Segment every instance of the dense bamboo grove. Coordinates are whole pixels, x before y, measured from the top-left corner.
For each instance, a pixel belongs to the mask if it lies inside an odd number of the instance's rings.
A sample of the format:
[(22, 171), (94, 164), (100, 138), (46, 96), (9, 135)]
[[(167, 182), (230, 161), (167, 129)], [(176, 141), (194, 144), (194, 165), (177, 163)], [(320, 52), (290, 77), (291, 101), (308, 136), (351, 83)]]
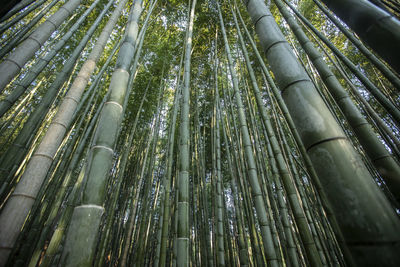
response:
[(0, 266), (351, 266), (400, 266), (400, 52), (400, 2), (396, 0), (243, 0), (206, 1), (120, 0), (11, 0), (0, 11)]

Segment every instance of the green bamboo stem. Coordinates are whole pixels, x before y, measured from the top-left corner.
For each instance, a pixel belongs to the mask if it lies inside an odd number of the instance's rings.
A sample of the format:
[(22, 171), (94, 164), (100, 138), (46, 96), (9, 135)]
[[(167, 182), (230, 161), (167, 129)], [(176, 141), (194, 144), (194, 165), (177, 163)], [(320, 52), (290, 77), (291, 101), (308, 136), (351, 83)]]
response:
[[(169, 127), (168, 152), (167, 167), (165, 179), (164, 190), (163, 211), (162, 230), (160, 244), (161, 242), (159, 267), (162, 267), (166, 265), (167, 249), (167, 242), (169, 229), (170, 209), (171, 209), (170, 205), (171, 183), (172, 169), (173, 161), (175, 136), (176, 122), (178, 113), (179, 105), (178, 105), (180, 97), (180, 80), (179, 82), (180, 74), (180, 66), (177, 77), (177, 87), (175, 90), (174, 102), (173, 107), (171, 123)], [(180, 65), (181, 66), (182, 62), (183, 58), (183, 53), (182, 55)]]
[[(236, 17), (233, 12), (235, 21), (237, 26), (239, 39), (240, 39), (247, 66), (252, 83), (252, 87), (256, 98), (257, 105), (266, 128), (269, 139), (277, 161), (277, 165), (281, 179), (282, 179), (288, 199), (294, 215), (294, 218), (298, 227), (301, 238), (306, 250), (308, 260), (310, 261), (311, 265), (316, 266), (320, 264), (320, 259), (308, 225), (304, 212), (301, 207), (295, 188), (290, 176), (277, 139), (272, 129), (273, 128), (267, 115), (267, 113), (260, 95), (260, 91), (257, 84), (253, 69), (250, 64), (250, 60), (247, 53), (240, 31), (237, 24)], [(296, 253), (292, 251), (291, 256), (292, 264), (298, 265)]]
[[(239, 133), (236, 121), (233, 110), (234, 103), (231, 100), (231, 95), (228, 89), (228, 93), (225, 97), (229, 104), (230, 110), (229, 114), (231, 119), (233, 129), (231, 134), (235, 141), (233, 144), (235, 144), (234, 151), (234, 161), (238, 170), (239, 184), (240, 191), (243, 197), (243, 203), (244, 218), (246, 218), (247, 226), (249, 229), (250, 242), (252, 249), (252, 254), (255, 254), (255, 262), (259, 265), (264, 262), (260, 244), (258, 237), (255, 230), (254, 213), (250, 212), (251, 208), (250, 201), (250, 194), (247, 185), (244, 184), (246, 175), (246, 167), (244, 161), (245, 154), (240, 152), (240, 148), (241, 140), (239, 140)], [(242, 201), (238, 202), (242, 204)]]
[(145, 176), (144, 172), (147, 165), (148, 155), (150, 152), (151, 145), (151, 141), (153, 136), (152, 132), (146, 139), (145, 144), (146, 144), (143, 150), (145, 153), (143, 159), (140, 163), (139, 178), (137, 184), (133, 184), (137, 187), (136, 189), (133, 185), (130, 193), (128, 194), (129, 198), (128, 199), (133, 201), (127, 203), (127, 209), (130, 209), (129, 215), (129, 219), (127, 223), (127, 232), (124, 242), (123, 251), (121, 251), (121, 263), (126, 264), (128, 260), (128, 253), (131, 248), (131, 244), (130, 240), (135, 228), (135, 219), (137, 215), (137, 212), (139, 197), (145, 182)]
[[(310, 204), (307, 197), (306, 199), (304, 188), (300, 184), (300, 177), (298, 172), (293, 162), (293, 158), (286, 138), (280, 121), (278, 117), (276, 109), (272, 104), (273, 116), (275, 122), (275, 126), (278, 130), (278, 134), (277, 132), (279, 142), (281, 145), (281, 149), (286, 162), (287, 162), (293, 179), (300, 196), (300, 198), (303, 204), (305, 214), (309, 223), (312, 234), (322, 261), (324, 265), (327, 265), (327, 257), (328, 257), (326, 249), (323, 248), (324, 243), (322, 239), (320, 231), (317, 231), (317, 222), (314, 216), (318, 216), (319, 213), (311, 215)], [(269, 97), (272, 101), (270, 94)]]
[[(211, 244), (211, 237), (209, 223), (209, 210), (208, 199), (209, 199), (208, 195), (206, 177), (206, 169), (205, 165), (206, 160), (205, 145), (203, 141), (200, 146), (199, 152), (200, 162), (200, 168), (199, 172), (201, 177), (200, 179), (201, 187), (201, 196), (202, 204), (204, 212), (204, 217), (203, 222), (205, 225), (204, 227), (207, 250), (207, 260), (206, 262), (207, 266), (214, 266), (213, 250)], [(203, 140), (205, 139), (205, 128), (203, 134)], [(198, 112), (196, 112), (196, 119), (199, 116)], [(199, 124), (196, 125), (199, 127)], [(200, 132), (200, 129), (197, 130)]]
[[(73, 186), (70, 185), (75, 183), (76, 177), (74, 174), (75, 170), (83, 152), (86, 147), (89, 140), (89, 136), (92, 132), (95, 125), (95, 121), (100, 113), (98, 109), (93, 116), (92, 121), (83, 128), (83, 136), (78, 140), (79, 135), (74, 135), (73, 139), (70, 143), (74, 144), (78, 141), (79, 143), (76, 148), (69, 146), (65, 154), (67, 158), (74, 152), (70, 160), (64, 160), (58, 167), (63, 171), (54, 173), (55, 178), (56, 177), (60, 176), (58, 183), (62, 182), (61, 185), (55, 187), (58, 193), (47, 192), (47, 181), (45, 181), (39, 192), (33, 207), (27, 220), (28, 222), (32, 219), (28, 218), (32, 216), (35, 220), (40, 218), (40, 223), (46, 225), (55, 224), (54, 218), (58, 215), (62, 202), (67, 191)], [(47, 206), (43, 204), (41, 201), (45, 187), (46, 189), (46, 194), (50, 194), (50, 199), (53, 195), (55, 197)], [(43, 238), (47, 238), (47, 233), (50, 229), (50, 225), (44, 228), (46, 229), (39, 229), (40, 234)], [(76, 127), (80, 128), (86, 117), (82, 117)], [(41, 206), (41, 216), (34, 216), (39, 212), (35, 211)], [(29, 236), (32, 230), (29, 228), (25, 230), (26, 227), (24, 225), (24, 231), (28, 231)], [(39, 235), (38, 233), (33, 235), (33, 238), (37, 238)], [(100, 105), (100, 109), (105, 101), (105, 97)], [(51, 178), (51, 175), (47, 175), (46, 180)], [(47, 197), (44, 202), (50, 202)], [(90, 107), (88, 104), (85, 111)], [(33, 258), (31, 262), (32, 264), (35, 260)], [(41, 227), (39, 226), (33, 226), (30, 228), (37, 227)], [(43, 206), (46, 206), (44, 209)]]
[(233, 67), (233, 62), (227, 38), (221, 13), (218, 5), (219, 14), (221, 30), (223, 35), (225, 46), (229, 64), (228, 65), (232, 78), (234, 94), (239, 115), (240, 127), (240, 131), (242, 135), (245, 154), (248, 166), (247, 170), (249, 182), (252, 189), (252, 197), (254, 201), (263, 241), (264, 250), (268, 263), (272, 266), (278, 266), (276, 253), (274, 248), (271, 231), (270, 224), (266, 210), (265, 204), (262, 195), (260, 185), (258, 181), (258, 176), (256, 171), (255, 162), (248, 130), (243, 105), (239, 91), (238, 79), (235, 71)]
[(362, 74), (350, 60), (346, 57), (325, 37), (301, 14), (290, 4), (285, 0), (284, 1), (302, 22), (330, 48), (334, 53), (352, 72), (360, 81), (365, 87), (377, 100), (386, 110), (393, 118), (395, 123), (400, 124), (400, 110), (390, 101), (388, 99), (369, 79)]
[(19, 31), (10, 38), (8, 38), (6, 42), (2, 42), (6, 44), (1, 48), (0, 53), (0, 58), (2, 58), (14, 48), (18, 43), (23, 41), (24, 38), (26, 38), (26, 34), (41, 20), (52, 7), (58, 3), (58, 0), (54, 0), (45, 7), (28, 23)]
[(223, 208), (223, 197), (222, 193), (223, 187), (222, 183), (221, 160), (220, 135), (220, 128), (219, 121), (220, 123), (219, 110), (219, 102), (218, 79), (218, 61), (216, 58), (215, 69), (215, 102), (214, 121), (215, 129), (214, 127), (215, 147), (215, 163), (216, 193), (216, 211), (217, 215), (216, 218), (217, 252), (217, 266), (225, 266), (225, 259), (224, 236), (223, 219), (224, 215)]
[(35, 1), (33, 0), (22, 0), (10, 9), (7, 13), (2, 16), (1, 17), (0, 22), (2, 22), (6, 20), (14, 15), (20, 11), (20, 10), (29, 5), (33, 2)]
[[(396, 242), (397, 238), (393, 234), (400, 225), (397, 218), (383, 194), (376, 185), (367, 170), (318, 95), (294, 56), (273, 18), (269, 10), (264, 3), (258, 0), (249, 0), (246, 4), (266, 55), (280, 87), (283, 96), (305, 146), (330, 200), (334, 213), (342, 231), (343, 235), (355, 261), (359, 264), (370, 264), (379, 257), (379, 264), (383, 264), (379, 255), (385, 252), (387, 264), (396, 262), (398, 259), (389, 246), (381, 246), (382, 242)], [(374, 253), (361, 245), (367, 243), (374, 247)], [(358, 210), (363, 216), (353, 214), (354, 209)], [(386, 218), (384, 221), (377, 218)], [(371, 229), (380, 229), (372, 232)], [(267, 34), (271, 31), (275, 34)], [(340, 197), (336, 197), (340, 191)], [(371, 209), (372, 205), (377, 207)]]
[[(74, 152), (72, 147), (68, 147), (64, 157), (69, 158), (72, 153), (74, 153), (70, 161), (64, 159), (58, 168), (59, 172), (54, 173), (55, 178), (59, 175), (65, 179), (60, 179), (60, 185), (56, 186), (57, 190), (53, 195), (54, 199), (49, 206), (49, 211), (45, 213), (44, 218), (48, 217), (43, 224), (43, 228), (40, 233), (42, 241), (39, 241), (36, 250), (37, 252), (36, 257), (40, 257), (40, 252), (46, 237), (50, 229), (50, 225), (54, 224), (54, 221), (58, 213), (67, 190), (71, 186), (70, 184), (75, 182), (72, 173), (76, 166), (78, 160), (86, 144), (87, 138), (83, 138), (76, 148)], [(102, 74), (109, 64), (120, 43), (117, 43), (107, 60), (104, 64), (93, 83), (87, 91), (93, 91), (91, 98), (82, 113), (83, 114), (89, 114), (90, 103), (91, 103), (96, 93), (93, 89), (97, 87)], [(86, 117), (82, 116), (75, 127), (79, 132)], [(75, 134), (71, 142), (73, 145), (78, 140), (79, 135)], [(31, 263), (35, 265), (38, 259), (33, 255)], [(85, 129), (90, 133), (93, 126), (89, 128), (90, 125), (86, 124)], [(98, 112), (96, 112), (93, 118), (94, 122), (98, 116)], [(36, 165), (40, 165), (40, 162), (36, 162)], [(36, 176), (35, 175), (31, 175), (31, 179)], [(71, 166), (66, 166), (68, 164)]]
[(340, 30), (364, 55), (368, 58), (385, 77), (400, 91), (400, 80), (398, 76), (394, 73), (383, 63), (358, 39), (346, 28), (342, 25), (338, 19), (330, 13), (328, 9), (317, 0), (314, 0), (314, 2), (323, 12)]
[[(288, 260), (294, 266), (299, 266), (298, 258), (296, 250), (296, 246), (293, 235), (291, 225), (289, 221), (290, 216), (288, 210), (288, 206), (283, 198), (284, 194), (284, 191), (279, 178), (279, 172), (276, 163), (277, 162), (271, 148), (271, 143), (268, 137), (265, 127), (263, 128), (265, 137), (265, 141), (270, 158), (269, 161), (271, 165), (271, 179), (264, 177), (263, 164), (259, 161), (268, 162), (264, 156), (264, 148), (261, 148), (259, 137), (258, 128), (255, 124), (254, 120), (255, 114), (254, 107), (250, 104), (250, 100), (248, 100), (248, 104), (250, 112), (250, 116), (253, 126), (255, 137), (254, 137), (256, 145), (259, 149), (256, 153), (261, 155), (262, 159), (258, 157), (262, 180), (263, 189), (266, 196), (270, 218), (273, 218), (271, 206), (278, 215), (280, 213), (273, 197), (276, 194), (278, 198), (278, 202), (280, 206), (281, 213), (280, 217), (281, 223), (279, 219), (275, 219), (275, 221), (272, 225), (275, 246), (278, 251), (282, 249), (284, 254), (287, 254)], [(276, 225), (279, 225), (282, 224), (283, 232), (280, 236), (285, 235), (286, 239), (284, 239), (286, 247), (281, 248), (276, 231)], [(276, 193), (272, 193), (272, 183), (276, 184)], [(247, 92), (246, 94), (248, 99), (251, 93)], [(282, 260), (280, 256), (280, 263), (282, 266)]]
[[(82, 132), (83, 136), (78, 140), (79, 135), (75, 134), (67, 149), (65, 153), (63, 162), (58, 167), (57, 172), (53, 174), (56, 177), (60, 176), (55, 187), (54, 185), (50, 185), (45, 194), (50, 196), (45, 199), (43, 204), (48, 203), (47, 205), (41, 205), (42, 209), (40, 213), (42, 228), (40, 232), (40, 239), (37, 243), (39, 248), (31, 259), (30, 264), (36, 265), (38, 255), (39, 255), (42, 248), (40, 244), (42, 242), (47, 238), (47, 234), (59, 220), (55, 220), (55, 218), (63, 209), (61, 206), (62, 202), (67, 191), (72, 188), (76, 181), (76, 175), (74, 175), (79, 159), (81, 159), (89, 140), (89, 137), (95, 124), (94, 123), (100, 112), (96, 111), (91, 122), (85, 126)], [(82, 117), (76, 127), (80, 128), (86, 117)], [(69, 161), (68, 159), (72, 152), (75, 152)], [(75, 150), (73, 144), (76, 144), (77, 141), (78, 143)], [(87, 105), (85, 112), (91, 107)], [(55, 192), (51, 192), (51, 187), (53, 187)], [(39, 197), (36, 202), (38, 202), (43, 197)], [(41, 189), (48, 187), (44, 184)], [(33, 231), (28, 228), (29, 234)], [(93, 112), (94, 108), (91, 108), (91, 112), (89, 114)], [(104, 99), (100, 106), (106, 101)], [(43, 206), (47, 207), (43, 211)], [(35, 210), (34, 206), (31, 211)], [(43, 193), (39, 192), (39, 196)], [(41, 227), (39, 226), (31, 226), (34, 227)], [(93, 99), (94, 94), (92, 96)]]
[(357, 35), (381, 57), (400, 75), (400, 58), (397, 52), (400, 45), (400, 34), (398, 30), (400, 27), (400, 21), (393, 17), (394, 16), (379, 8), (378, 8), (368, 1), (364, 0), (360, 1), (351, 0), (347, 1), (341, 0), (322, 0), (326, 5), (352, 29), (357, 33)]
[(67, 17), (71, 15), (74, 10), (80, 5), (81, 0), (70, 0), (68, 2), (30, 34), (30, 36), (21, 43), (0, 65), (0, 92), (4, 90), (5, 86), (14, 78), (27, 62), (29, 60), (33, 57), (34, 53), (38, 50), (56, 29)]
[[(132, 241), (138, 249), (134, 255), (134, 264), (140, 266), (144, 266), (144, 253), (148, 236), (144, 234), (148, 232), (149, 223), (146, 223), (148, 216), (143, 213), (155, 209), (150, 207), (151, 203), (150, 195), (151, 196), (150, 191), (155, 178), (153, 174), (154, 164), (156, 157), (156, 145), (159, 139), (161, 106), (162, 106), (162, 97), (165, 86), (162, 85), (164, 79), (160, 78), (160, 85), (158, 91), (158, 97), (157, 112), (155, 115), (155, 123), (152, 130), (152, 138), (149, 142), (151, 145), (150, 152), (150, 158), (147, 172), (145, 172), (146, 165), (145, 161), (140, 175), (140, 179), (145, 179), (145, 187), (142, 193), (141, 201), (141, 205), (140, 205), (142, 213), (140, 227), (138, 233), (140, 238), (131, 240), (132, 238), (132, 232), (134, 232), (136, 211), (136, 206), (133, 210), (131, 217), (130, 225), (128, 228), (126, 240), (126, 244), (130, 244)], [(126, 246), (123, 251), (121, 258), (121, 266), (126, 266), (128, 257), (129, 246)], [(136, 202), (139, 201), (139, 195), (140, 191), (137, 191)], [(137, 246), (135, 240), (141, 240), (141, 245)], [(163, 70), (161, 76), (163, 78)], [(157, 181), (158, 185), (159, 181)]]
[[(67, 42), (85, 21), (87, 17), (100, 1), (95, 1), (81, 16), (68, 31), (68, 32), (64, 34), (60, 40), (53, 46), (51, 50), (47, 52), (44, 56), (38, 59), (33, 66), (31, 66), (28, 72), (21, 81), (17, 82), (15, 88), (11, 90), (10, 94), (0, 102), (0, 117), (10, 109), (11, 107), (18, 99), (28, 88), (37, 77), (42, 71), (62, 48), (64, 47)], [(108, 9), (107, 5), (104, 9)]]
[[(345, 80), (351, 91), (358, 101), (361, 102), (365, 110), (369, 115), (373, 121), (382, 132), (382, 135), (387, 135), (391, 140), (391, 141), (395, 147), (391, 148), (400, 152), (400, 143), (399, 138), (394, 135), (393, 130), (388, 127), (388, 126), (366, 100), (364, 99), (359, 91), (351, 81), (348, 75), (341, 65), (340, 65), (324, 50), (325, 55), (328, 57), (330, 61), (335, 67)], [(397, 157), (399, 157), (399, 153), (397, 152)]]
[(45, 267), (57, 265), (57, 260), (56, 256), (60, 249), (61, 244), (65, 240), (63, 239), (65, 232), (66, 232), (72, 216), (74, 208), (79, 199), (79, 195), (82, 186), (84, 182), (84, 175), (86, 168), (86, 164), (82, 169), (76, 182), (67, 200), (67, 206), (61, 216), (60, 221), (57, 226), (51, 238), (47, 249), (42, 262), (41, 265)]
[(372, 128), (354, 104), (349, 96), (328, 66), (324, 61), (322, 55), (314, 46), (293, 18), (285, 8), (283, 4), (280, 0), (274, 0), (277, 6), (305, 51), (313, 63), (329, 91), (342, 111), (364, 149), (378, 171), (384, 179), (396, 199), (400, 200), (400, 178), (398, 175), (400, 172), (400, 167), (391, 156), (376, 135)]
[[(32, 11), (47, 1), (48, 0), (39, 0), (41, 1), (37, 1), (27, 9), (17, 15), (11, 20), (7, 22), (0, 25), (0, 34), (1, 34), (18, 22), (26, 16)], [(2, 20), (0, 21), (4, 21), (4, 17), (0, 19)]]
[(320, 212), (325, 212), (335, 233), (336, 237), (341, 245), (342, 252), (346, 255), (346, 258), (351, 258), (349, 254), (350, 253), (345, 246), (342, 245), (346, 243), (344, 243), (342, 235), (333, 213), (332, 208), (324, 191), (318, 177), (310, 158), (302, 141), (298, 131), (295, 125), (287, 107), (280, 93), (268, 71), (263, 60), (260, 55), (256, 46), (250, 34), (247, 29), (245, 24), (239, 12), (237, 12), (244, 29), (247, 37), (252, 47), (261, 66), (266, 79), (268, 83), (271, 87), (273, 93), (290, 129), (293, 136), (296, 141), (297, 146), (301, 154), (306, 166), (308, 172), (316, 188), (322, 204), (324, 209), (325, 210)]
[(74, 208), (70, 226), (67, 233), (66, 240), (61, 261), (61, 265), (72, 266), (80, 265), (90, 266), (93, 260), (101, 218), (104, 211), (103, 203), (105, 196), (105, 187), (108, 176), (108, 172), (112, 164), (113, 153), (123, 114), (123, 103), (126, 96), (127, 86), (130, 74), (129, 67), (135, 51), (135, 47), (138, 30), (138, 22), (142, 9), (142, 1), (139, 0), (134, 3), (128, 22), (126, 33), (117, 58), (116, 67), (112, 77), (109, 89), (111, 93), (101, 112), (99, 119), (88, 162), (87, 181), (84, 187), (82, 200), (80, 205)]
[[(264, 154), (264, 150), (261, 146), (261, 142), (259, 130), (259, 125), (261, 122), (256, 122), (255, 115), (254, 105), (250, 102), (250, 93), (248, 90), (247, 82), (246, 84), (247, 104), (249, 110), (252, 133), (255, 144), (254, 152), (256, 156), (257, 162), (257, 167), (259, 171), (260, 175), (260, 182), (262, 186), (263, 195), (266, 202), (267, 209), (271, 223), (271, 230), (274, 242), (275, 250), (281, 252), (277, 254), (279, 265), (283, 267), (283, 260), (288, 258), (287, 253), (288, 255), (287, 249), (281, 245), (281, 240), (284, 240), (283, 233), (277, 233), (277, 225), (281, 224), (280, 220), (273, 215), (273, 208), (278, 213), (278, 209), (275, 209), (276, 207), (275, 199), (273, 198), (274, 194), (271, 194), (271, 190), (268, 190), (267, 185), (273, 182), (268, 178), (272, 176), (267, 176), (265, 165), (263, 162), (267, 162)], [(291, 248), (293, 248), (291, 257), (296, 257), (295, 261), (297, 262), (296, 248), (294, 244)], [(283, 188), (279, 182), (278, 188)], [(290, 216), (287, 213), (286, 216)], [(292, 232), (289, 233), (292, 235)]]
[[(14, 109), (12, 113), (8, 116), (4, 116), (1, 124), (0, 131), (2, 136), (4, 136), (6, 131), (9, 127), (12, 124), (24, 113), (24, 109), (29, 109), (30, 105), (29, 101), (33, 98), (34, 95), (42, 85), (42, 84), (45, 80), (43, 76), (32, 89), (27, 96), (24, 97), (18, 104)], [(4, 158), (2, 157), (4, 156), (0, 157), (0, 161)], [(3, 142), (4, 145), (7, 142)]]
[(179, 176), (178, 181), (179, 185), (177, 209), (178, 216), (177, 235), (177, 267), (184, 267), (189, 266), (189, 240), (190, 236), (189, 229), (189, 154), (189, 135), (190, 131), (189, 122), (190, 75), (191, 51), (194, 19), (195, 13), (196, 0), (193, 0), (190, 13), (189, 20), (187, 27), (187, 35), (185, 51), (184, 68), (184, 86), (182, 90), (180, 128), (179, 155), (180, 153), (179, 170)]
[[(33, 163), (28, 164), (26, 177), (30, 177), (32, 184), (22, 182), (15, 195), (28, 196), (27, 201), (24, 205), (25, 209), (24, 214), (28, 212), (47, 172), (51, 165), (52, 159), (57, 151), (67, 129), (68, 129), (76, 107), (78, 103), (89, 78), (95, 67), (95, 61), (90, 58), (82, 67), (78, 75), (77, 81), (72, 85), (60, 107), (44, 139), (32, 159)], [(73, 67), (80, 54), (95, 31), (103, 17), (112, 3), (111, 0), (101, 14), (96, 18), (95, 22), (90, 28), (73, 52), (61, 71), (45, 94), (39, 107), (30, 115), (23, 128), (7, 151), (13, 156), (8, 157), (1, 162), (2, 170), (2, 180), (8, 183), (13, 177), (14, 173), (11, 169), (15, 166), (19, 166), (24, 156), (24, 152), (29, 148), (32, 134), (41, 124), (45, 117), (60, 89), (73, 71)], [(22, 214), (20, 213), (21, 219), (17, 220), (20, 223), (9, 222), (8, 225), (12, 225), (13, 229), (7, 232), (15, 234), (14, 227), (21, 226), (23, 222)], [(101, 50), (97, 48), (96, 52), (92, 54), (92, 58), (96, 55), (99, 58)], [(103, 36), (102, 45), (104, 46), (109, 35)], [(11, 219), (13, 216), (6, 216)], [(20, 201), (14, 200), (21, 204)], [(28, 178), (23, 178), (23, 181)]]
[[(249, 258), (247, 244), (246, 240), (243, 226), (242, 213), (238, 199), (239, 195), (237, 189), (237, 178), (234, 169), (231, 157), (230, 147), (227, 136), (225, 128), (224, 123), (222, 123), (222, 129), (225, 146), (227, 153), (228, 164), (231, 177), (231, 181), (230, 182), (234, 200), (235, 212), (237, 224), (238, 236), (239, 257), (241, 267), (242, 266), (249, 266)], [(220, 115), (221, 123), (223, 120)]]

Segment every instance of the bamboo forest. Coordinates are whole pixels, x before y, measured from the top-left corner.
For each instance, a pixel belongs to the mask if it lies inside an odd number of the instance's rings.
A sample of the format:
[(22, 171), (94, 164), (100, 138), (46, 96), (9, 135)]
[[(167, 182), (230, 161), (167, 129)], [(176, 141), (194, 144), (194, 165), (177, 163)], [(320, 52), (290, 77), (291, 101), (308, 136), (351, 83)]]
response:
[(115, 0), (11, 0), (2, 2), (0, 9), (0, 266), (123, 266), (201, 266), (334, 267), (400, 267), (400, 0)]

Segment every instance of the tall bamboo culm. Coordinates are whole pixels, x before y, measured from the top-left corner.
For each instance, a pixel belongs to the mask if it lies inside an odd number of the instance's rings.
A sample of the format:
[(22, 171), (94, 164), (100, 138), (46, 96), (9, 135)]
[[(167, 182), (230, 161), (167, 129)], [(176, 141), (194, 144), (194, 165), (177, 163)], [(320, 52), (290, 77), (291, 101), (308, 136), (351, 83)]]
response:
[(112, 165), (112, 159), (114, 151), (114, 147), (118, 136), (123, 114), (123, 106), (126, 95), (128, 82), (130, 74), (129, 70), (131, 62), (134, 56), (136, 43), (137, 39), (139, 19), (142, 12), (142, 1), (136, 1), (132, 6), (123, 42), (121, 46), (109, 88), (110, 94), (100, 114), (88, 161), (88, 169), (85, 175), (85, 183), (83, 189), (83, 195), (80, 204), (74, 208), (70, 224), (67, 232), (66, 239), (61, 260), (61, 264), (65, 266), (91, 266), (95, 252), (99, 228), (102, 215), (104, 212), (105, 186), (107, 182), (108, 173)]
[[(8, 243), (7, 247), (12, 248), (14, 242), (24, 221), (26, 216), (29, 212), (39, 190), (57, 152), (66, 132), (70, 125), (72, 119), (81, 97), (90, 77), (93, 72), (106, 44), (111, 32), (115, 25), (120, 14), (126, 3), (126, 0), (120, 2), (98, 39), (88, 59), (83, 65), (76, 78), (60, 106), (58, 112), (38, 147), (27, 166), (15, 190), (3, 210), (0, 216), (0, 229), (1, 227), (0, 242), (3, 244)], [(93, 31), (107, 12), (113, 1), (109, 1), (108, 5), (104, 7), (103, 11), (95, 22)], [(6, 246), (2, 244), (2, 252)]]
[(180, 128), (179, 149), (179, 166), (178, 189), (178, 195), (177, 212), (178, 216), (177, 235), (177, 267), (185, 267), (189, 266), (189, 247), (190, 243), (189, 220), (189, 198), (190, 194), (189, 189), (189, 139), (190, 135), (189, 112), (190, 86), (191, 54), (193, 29), (195, 14), (196, 0), (192, 0), (190, 15), (187, 30), (184, 64), (184, 73), (181, 104)]
[[(399, 240), (399, 234), (400, 225), (398, 219), (387, 200), (375, 183), (373, 179), (322, 100), (302, 67), (294, 55), (265, 3), (259, 0), (244, 1), (254, 25), (262, 46), (288, 108), (327, 195), (345, 240), (347, 244), (341, 244), (348, 247), (356, 264), (363, 266), (382, 265), (398, 265), (399, 258), (395, 247), (388, 245)], [(347, 259), (351, 264), (351, 259)]]

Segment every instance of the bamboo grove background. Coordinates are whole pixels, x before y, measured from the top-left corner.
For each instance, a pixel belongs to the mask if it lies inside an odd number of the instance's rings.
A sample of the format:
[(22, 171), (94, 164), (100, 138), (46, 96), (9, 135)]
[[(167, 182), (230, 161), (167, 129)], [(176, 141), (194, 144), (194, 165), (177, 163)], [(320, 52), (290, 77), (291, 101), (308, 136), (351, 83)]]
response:
[(99, 0), (22, 0), (9, 2), (0, 8), (0, 266), (342, 266), (400, 266), (400, 165), (400, 2), (396, 0), (271, 0), (225, 1)]

